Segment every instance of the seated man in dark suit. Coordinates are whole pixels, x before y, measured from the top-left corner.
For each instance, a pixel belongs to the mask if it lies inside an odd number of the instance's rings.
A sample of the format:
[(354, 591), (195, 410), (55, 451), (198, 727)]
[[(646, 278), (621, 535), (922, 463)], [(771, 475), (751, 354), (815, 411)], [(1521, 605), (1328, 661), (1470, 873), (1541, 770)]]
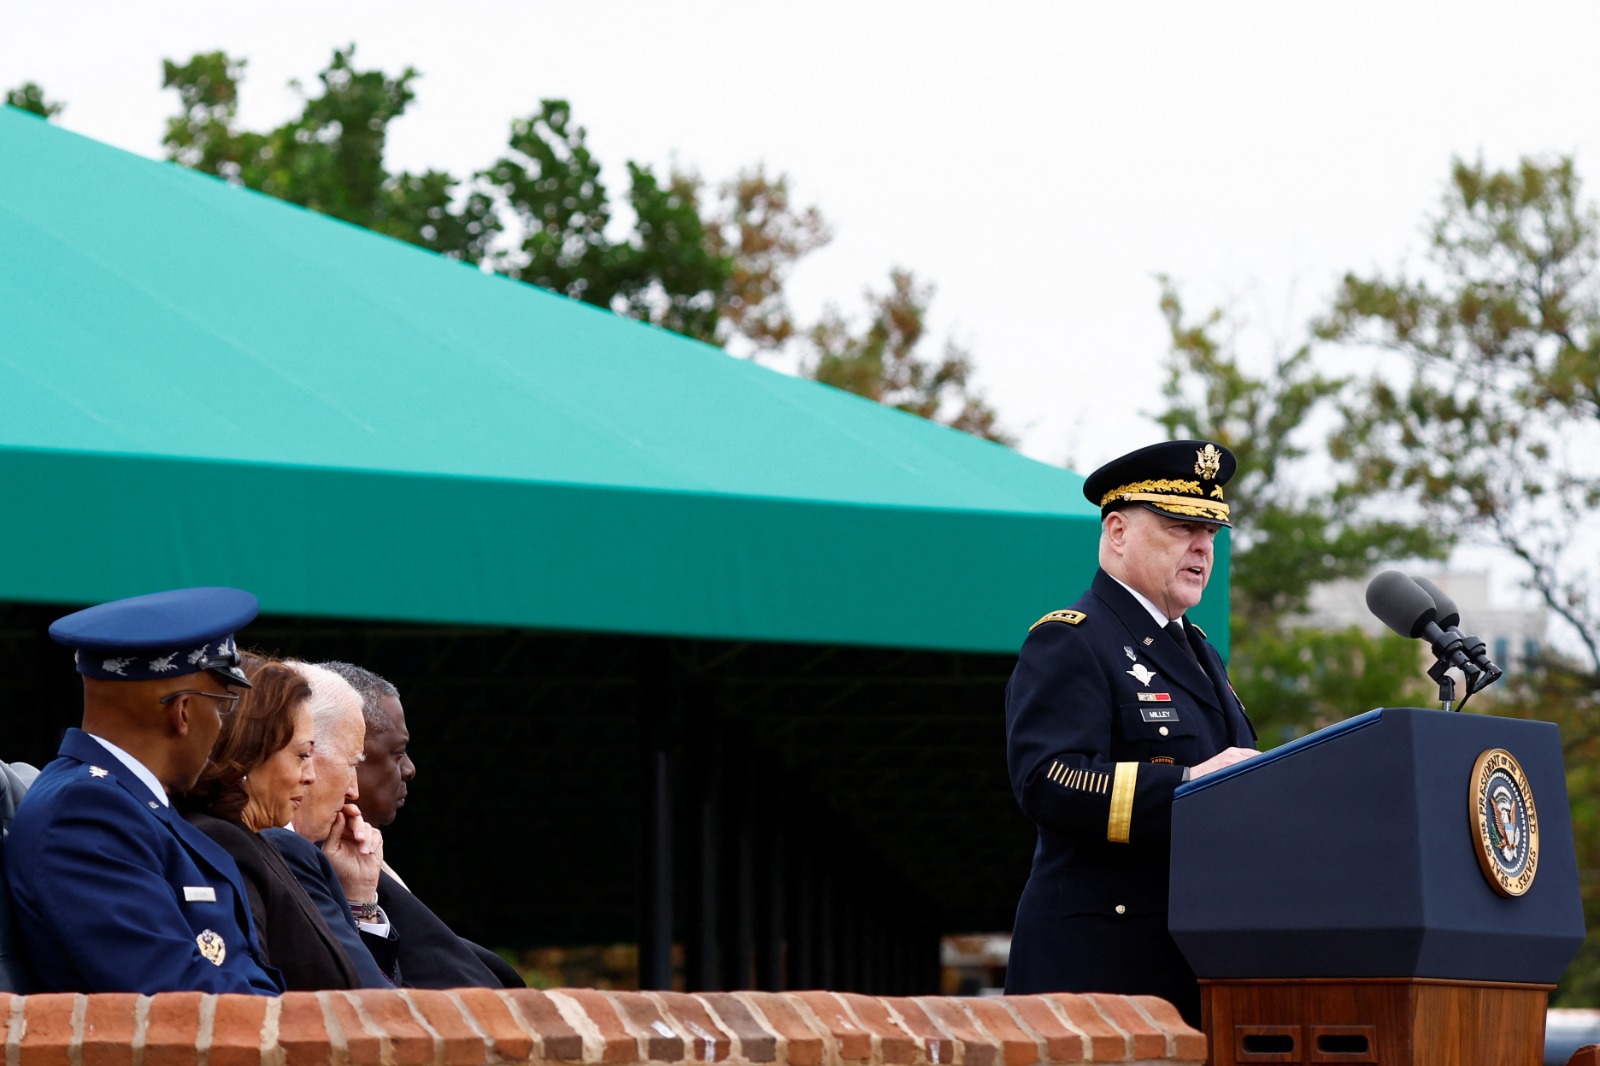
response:
[[(18, 946), (8, 893), (0, 890), (0, 992), (25, 993), (28, 989), (28, 982)], [(0, 761), (0, 848), (22, 797), (38, 774), (38, 770), (27, 763), (19, 762), (8, 764)], [(0, 872), (3, 872), (3, 851), (0, 851)]]
[(52, 638), (73, 648), (84, 691), (83, 729), (68, 730), (58, 757), (41, 771), (18, 808), (5, 843), (5, 871), (21, 941), (36, 992), (174, 992), (275, 994), (283, 990), (278, 974), (262, 962), (238, 867), (227, 853), (172, 810), (168, 794), (191, 789), (207, 760), (223, 719), (249, 682), (241, 671), (232, 633), (256, 617), (256, 598), (237, 589), (205, 588), (163, 592), (91, 607), (58, 620), (49, 628)]
[[(497, 987), (524, 987), (524, 982), (514, 969), (493, 951), (458, 936), (411, 891), (391, 868), (384, 864), (378, 885), (378, 902), (398, 930), (401, 983), (410, 987), (443, 988), (470, 986)], [(348, 663), (331, 662), (322, 664), (348, 681), (361, 697), (366, 726), (363, 760), (357, 766), (358, 804), (366, 821), (377, 828), (391, 824), (404, 804), (409, 784), (417, 772), (409, 754), (409, 735), (398, 691), (391, 683), (368, 670)]]
[(316, 740), (313, 761), (315, 776), (290, 827), (262, 830), (262, 836), (275, 846), (357, 968), (363, 987), (381, 987), (398, 983), (397, 932), (377, 904), (379, 866), (381, 862), (381, 833), (367, 826), (353, 805), (357, 784), (354, 768), (362, 754), (364, 728), (359, 695), (341, 677), (319, 666), (291, 660), (286, 663), (305, 679), (311, 692), (308, 702)]

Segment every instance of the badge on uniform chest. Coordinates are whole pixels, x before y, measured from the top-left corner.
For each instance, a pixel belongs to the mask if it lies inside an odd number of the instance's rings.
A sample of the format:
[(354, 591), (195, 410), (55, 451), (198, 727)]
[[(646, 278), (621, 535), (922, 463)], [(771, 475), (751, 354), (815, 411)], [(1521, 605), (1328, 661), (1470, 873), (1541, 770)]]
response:
[[(1143, 722), (1175, 722), (1179, 720), (1178, 711), (1169, 707), (1139, 707), (1140, 713)], [(1170, 695), (1165, 693), (1158, 693), (1146, 694), (1140, 693), (1141, 698), (1147, 695), (1154, 697), (1160, 697), (1162, 701), (1170, 701)]]

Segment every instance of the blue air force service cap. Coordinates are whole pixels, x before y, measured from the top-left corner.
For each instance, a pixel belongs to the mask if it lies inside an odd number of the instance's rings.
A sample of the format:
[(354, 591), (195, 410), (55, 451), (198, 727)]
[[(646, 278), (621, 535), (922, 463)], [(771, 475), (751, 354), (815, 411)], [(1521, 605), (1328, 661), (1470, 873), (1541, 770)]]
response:
[(1106, 515), (1125, 506), (1138, 505), (1175, 519), (1230, 526), (1230, 505), (1224, 501), (1223, 487), (1233, 475), (1237, 465), (1235, 456), (1226, 448), (1208, 441), (1184, 440), (1158, 443), (1133, 451), (1100, 467), (1085, 480), (1085, 497)]
[(259, 606), (255, 596), (242, 590), (224, 587), (200, 587), (159, 592), (100, 604), (60, 618), (48, 628), (53, 640), (73, 648), (77, 671), (87, 677), (110, 680), (152, 680), (208, 671), (226, 684), (251, 687), (242, 669), (233, 633), (257, 617)]

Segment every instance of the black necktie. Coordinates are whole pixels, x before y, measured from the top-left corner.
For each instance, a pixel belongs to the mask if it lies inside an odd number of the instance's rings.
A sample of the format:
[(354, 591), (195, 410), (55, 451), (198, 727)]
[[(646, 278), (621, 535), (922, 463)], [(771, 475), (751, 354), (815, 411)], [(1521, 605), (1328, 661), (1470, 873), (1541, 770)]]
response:
[(1179, 620), (1172, 620), (1164, 628), (1178, 643), (1189, 658), (1199, 666), (1198, 657), (1187, 637), (1183, 623)]

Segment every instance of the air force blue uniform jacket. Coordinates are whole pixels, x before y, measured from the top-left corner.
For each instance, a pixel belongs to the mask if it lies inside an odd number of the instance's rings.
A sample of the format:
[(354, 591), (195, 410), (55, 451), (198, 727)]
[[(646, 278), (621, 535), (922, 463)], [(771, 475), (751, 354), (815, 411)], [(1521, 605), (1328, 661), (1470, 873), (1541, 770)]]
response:
[(98, 741), (74, 728), (66, 734), (57, 759), (42, 770), (17, 811), (5, 847), (5, 872), (15, 908), (17, 924), (36, 991), (123, 992), (199, 991), (217, 993), (278, 994), (282, 989), (276, 972), (260, 963), (245, 894), (235, 863), (229, 855), (158, 798)]
[(1007, 688), (1006, 707), (1008, 765), (1014, 795), (1039, 832), (1032, 870), (1018, 907), (1007, 977), (1007, 992), (1086, 991), (1157, 995), (1174, 1002), (1198, 1024), (1198, 993), (1193, 976), (1166, 930), (1171, 802), (1185, 771), (1230, 746), (1254, 746), (1255, 733), (1229, 684), (1220, 657), (1197, 629), (1185, 627), (1198, 664), (1128, 591), (1101, 570), (1073, 609), (1054, 612), (1031, 628)]

